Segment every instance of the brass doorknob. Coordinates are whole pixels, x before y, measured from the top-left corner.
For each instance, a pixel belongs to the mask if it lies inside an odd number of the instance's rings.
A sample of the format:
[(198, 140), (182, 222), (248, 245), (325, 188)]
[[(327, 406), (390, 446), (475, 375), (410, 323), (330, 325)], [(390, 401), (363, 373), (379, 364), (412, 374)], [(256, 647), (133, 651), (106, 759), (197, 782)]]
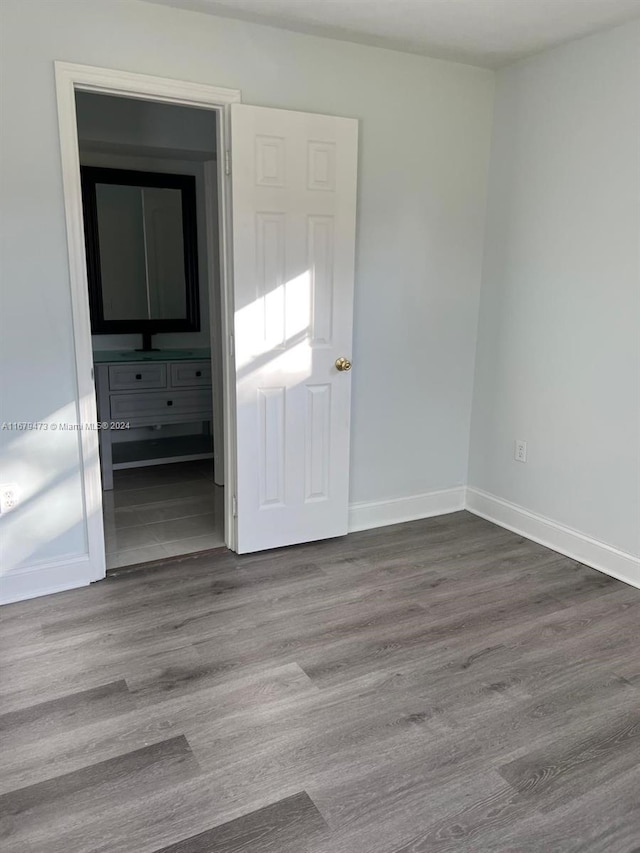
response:
[(350, 361), (344, 357), (341, 357), (336, 360), (335, 365), (338, 371), (349, 371), (352, 365)]

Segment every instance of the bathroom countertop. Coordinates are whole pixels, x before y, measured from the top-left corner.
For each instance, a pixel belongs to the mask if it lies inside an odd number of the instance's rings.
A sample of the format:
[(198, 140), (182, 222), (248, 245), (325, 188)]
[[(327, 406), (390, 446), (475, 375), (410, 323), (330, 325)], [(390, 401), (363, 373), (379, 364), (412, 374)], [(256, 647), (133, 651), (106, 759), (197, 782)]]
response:
[(94, 364), (105, 363), (119, 363), (149, 361), (164, 361), (197, 360), (210, 358), (210, 348), (194, 348), (192, 349), (161, 349), (148, 351), (126, 350), (109, 350), (93, 351), (93, 358)]

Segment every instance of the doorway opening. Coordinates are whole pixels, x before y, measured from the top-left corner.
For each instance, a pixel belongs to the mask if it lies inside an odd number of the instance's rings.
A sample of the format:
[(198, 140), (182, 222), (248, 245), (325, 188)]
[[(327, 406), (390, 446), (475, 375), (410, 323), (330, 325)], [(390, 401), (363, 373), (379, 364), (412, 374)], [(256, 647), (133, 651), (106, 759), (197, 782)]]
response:
[(75, 97), (92, 338), (92, 356), (97, 399), (106, 561), (108, 570), (224, 546), (224, 481), (222, 445), (222, 359), (217, 192), (217, 116), (215, 111), (81, 91)]
[(89, 581), (103, 578), (107, 570), (226, 546), (235, 549), (235, 520), (232, 501), (235, 482), (234, 438), (235, 411), (228, 343), (233, 326), (232, 299), (228, 268), (228, 193), (224, 154), (228, 145), (228, 106), (241, 98), (238, 91), (56, 62), (56, 77), (75, 338), (79, 422), (99, 427), (80, 431), (87, 527)]

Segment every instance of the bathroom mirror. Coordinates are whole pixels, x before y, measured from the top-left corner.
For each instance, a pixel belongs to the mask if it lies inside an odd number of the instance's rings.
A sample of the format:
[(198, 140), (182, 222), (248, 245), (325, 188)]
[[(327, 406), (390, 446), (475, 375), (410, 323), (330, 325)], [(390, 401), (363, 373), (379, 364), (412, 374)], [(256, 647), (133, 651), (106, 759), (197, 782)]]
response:
[(156, 332), (199, 331), (199, 303), (195, 180), (193, 176), (90, 167), (81, 167), (81, 173), (92, 334), (142, 333), (146, 342)]

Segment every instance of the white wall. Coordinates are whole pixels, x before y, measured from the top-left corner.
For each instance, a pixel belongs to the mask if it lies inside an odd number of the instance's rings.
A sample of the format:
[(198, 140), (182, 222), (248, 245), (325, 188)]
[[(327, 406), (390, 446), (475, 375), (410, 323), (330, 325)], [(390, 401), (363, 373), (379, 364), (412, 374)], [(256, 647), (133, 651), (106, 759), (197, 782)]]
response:
[[(3, 114), (2, 128), (3, 304), (0, 363), (12, 366), (3, 370), (2, 420), (39, 421), (57, 411), (75, 419), (76, 389), (53, 68), (55, 59), (239, 88), (246, 103), (350, 116), (360, 119), (359, 220), (357, 236), (351, 491), (352, 502), (384, 501), (463, 485), (466, 480), (475, 341), (494, 75), (489, 71), (385, 50), (329, 40), (128, 0), (109, 3), (71, 0), (5, 0), (2, 4)], [(0, 478), (20, 484), (26, 502), (4, 519), (4, 571), (83, 553), (87, 549), (76, 434), (0, 432)]]
[[(478, 339), (469, 478), (470, 485), (629, 554), (640, 554), (640, 279), (639, 256), (640, 212), (640, 23), (635, 23), (555, 49), (498, 74), (485, 256)], [(524, 465), (512, 460), (515, 438), (528, 440), (528, 462)]]

